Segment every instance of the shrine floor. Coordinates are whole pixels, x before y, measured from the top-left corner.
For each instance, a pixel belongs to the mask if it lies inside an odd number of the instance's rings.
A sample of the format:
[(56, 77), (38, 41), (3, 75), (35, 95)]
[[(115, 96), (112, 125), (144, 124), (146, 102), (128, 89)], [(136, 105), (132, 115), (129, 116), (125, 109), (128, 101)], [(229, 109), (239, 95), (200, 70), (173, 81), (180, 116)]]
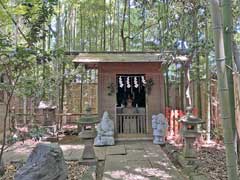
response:
[[(115, 146), (99, 147), (94, 147), (95, 153), (99, 161), (102, 166), (101, 168), (102, 180), (182, 180), (186, 179), (181, 173), (171, 162), (167, 156), (163, 151), (159, 145), (155, 145), (150, 141), (129, 141), (127, 142), (118, 142)], [(32, 150), (36, 145), (36, 143), (33, 144), (32, 141), (28, 141), (23, 144), (19, 146), (15, 145), (7, 149), (4, 154), (4, 158), (5, 162), (16, 161), (25, 161)], [(75, 138), (65, 144), (60, 144), (64, 154), (64, 158), (69, 161), (80, 161), (83, 152), (84, 146), (81, 141), (76, 142), (79, 137), (75, 136)]]

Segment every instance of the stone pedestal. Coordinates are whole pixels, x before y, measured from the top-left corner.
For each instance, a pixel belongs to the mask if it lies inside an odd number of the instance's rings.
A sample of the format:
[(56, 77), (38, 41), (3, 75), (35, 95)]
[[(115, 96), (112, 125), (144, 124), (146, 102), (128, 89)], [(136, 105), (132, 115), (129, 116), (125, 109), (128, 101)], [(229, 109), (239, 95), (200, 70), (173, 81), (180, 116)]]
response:
[(84, 142), (85, 146), (83, 152), (82, 157), (80, 161), (80, 164), (85, 165), (92, 166), (97, 165), (97, 161), (95, 153), (93, 147), (93, 139), (84, 139)]
[(196, 138), (194, 137), (188, 137), (186, 140), (185, 138), (183, 152), (183, 156), (186, 158), (196, 158), (196, 154), (195, 150), (193, 146), (194, 143)]
[(166, 120), (163, 114), (159, 113), (161, 114), (155, 115), (153, 115), (152, 118), (153, 137), (153, 143), (156, 144), (165, 144), (165, 138), (168, 125)]
[(199, 168), (198, 167), (198, 164), (195, 158), (186, 158), (181, 154), (178, 155), (178, 160), (179, 164), (183, 167), (184, 172), (188, 175), (189, 175), (195, 171), (195, 169)]
[[(85, 145), (82, 156), (79, 164), (86, 165), (92, 166), (97, 164), (97, 161), (93, 147), (93, 140), (95, 136), (95, 127), (94, 127), (97, 122), (98, 124), (97, 118), (98, 118), (97, 116), (93, 116), (89, 114), (88, 115), (81, 117), (78, 123), (82, 127), (82, 131), (79, 133), (79, 137), (82, 139), (83, 139)], [(84, 127), (86, 126), (89, 125), (91, 126), (91, 130), (85, 130)]]

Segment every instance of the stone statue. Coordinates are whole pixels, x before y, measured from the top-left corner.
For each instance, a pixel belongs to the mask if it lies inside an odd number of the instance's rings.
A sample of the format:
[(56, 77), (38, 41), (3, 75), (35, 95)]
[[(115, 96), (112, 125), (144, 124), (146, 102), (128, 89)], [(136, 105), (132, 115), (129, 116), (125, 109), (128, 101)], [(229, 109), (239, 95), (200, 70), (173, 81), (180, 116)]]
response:
[(156, 144), (165, 144), (165, 139), (166, 133), (168, 126), (166, 119), (164, 115), (160, 113), (161, 114), (155, 115), (153, 115), (152, 118), (153, 137), (153, 143)]
[(114, 125), (113, 121), (109, 118), (109, 116), (108, 112), (105, 111), (102, 118), (101, 122), (98, 124), (97, 129), (97, 135), (94, 141), (94, 145), (97, 146), (114, 145)]

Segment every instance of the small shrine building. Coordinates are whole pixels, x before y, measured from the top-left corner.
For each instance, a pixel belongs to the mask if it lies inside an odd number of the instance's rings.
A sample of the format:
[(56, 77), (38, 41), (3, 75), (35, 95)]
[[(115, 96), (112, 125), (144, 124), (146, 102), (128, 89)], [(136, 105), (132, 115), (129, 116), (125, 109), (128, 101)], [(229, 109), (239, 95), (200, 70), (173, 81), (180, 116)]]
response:
[(164, 90), (164, 68), (163, 70), (165, 60), (162, 59), (162, 55), (159, 53), (116, 53), (80, 53), (74, 58), (73, 62), (76, 64), (81, 64), (88, 68), (97, 69), (98, 85), (98, 113), (100, 118), (105, 110), (107, 111), (114, 122), (115, 128), (115, 137), (121, 139), (130, 138), (143, 139), (152, 138), (152, 129), (151, 122), (153, 114), (164, 113), (165, 109)]

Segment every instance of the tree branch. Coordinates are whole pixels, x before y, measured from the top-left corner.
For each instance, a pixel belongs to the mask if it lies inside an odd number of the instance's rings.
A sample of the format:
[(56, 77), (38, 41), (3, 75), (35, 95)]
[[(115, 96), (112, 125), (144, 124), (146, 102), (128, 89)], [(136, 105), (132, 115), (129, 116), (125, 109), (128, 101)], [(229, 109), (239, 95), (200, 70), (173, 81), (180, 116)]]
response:
[(2, 1), (3, 0), (0, 0), (0, 4), (5, 11), (8, 16), (9, 16), (11, 20), (17, 28), (20, 33), (25, 40), (28, 44), (30, 46), (32, 46), (32, 42), (31, 44), (28, 39), (21, 29), (19, 27), (17, 23), (7, 9), (7, 8)]

